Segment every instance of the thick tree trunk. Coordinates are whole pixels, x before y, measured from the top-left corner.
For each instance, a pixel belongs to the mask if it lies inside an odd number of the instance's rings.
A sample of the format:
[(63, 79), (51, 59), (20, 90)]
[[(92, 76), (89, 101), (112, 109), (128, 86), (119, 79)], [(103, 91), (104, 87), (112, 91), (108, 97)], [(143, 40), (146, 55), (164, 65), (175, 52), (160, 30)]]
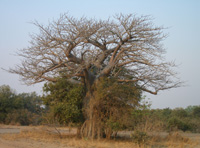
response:
[(98, 138), (98, 139), (102, 138), (106, 133), (106, 137), (109, 139), (110, 138), (112, 133), (111, 129), (107, 130), (105, 130), (105, 126), (103, 122), (102, 121), (102, 113), (101, 115), (98, 109), (100, 108), (100, 102), (95, 97), (96, 86), (98, 85), (99, 81), (100, 80), (93, 75), (93, 74), (86, 70), (84, 72), (85, 79), (84, 82), (86, 89), (86, 95), (84, 99), (83, 100), (83, 112), (85, 120), (80, 130), (80, 135), (82, 138), (85, 137), (89, 139), (94, 139)]
[(80, 131), (81, 137), (85, 137), (90, 139), (94, 139), (98, 138), (99, 139), (103, 137), (103, 132), (104, 132), (102, 123), (101, 122), (100, 118), (98, 118), (98, 114), (96, 110), (95, 109), (97, 104), (95, 103), (95, 99), (91, 92), (88, 92), (86, 95), (86, 97), (84, 103), (84, 113), (85, 121), (82, 126)]

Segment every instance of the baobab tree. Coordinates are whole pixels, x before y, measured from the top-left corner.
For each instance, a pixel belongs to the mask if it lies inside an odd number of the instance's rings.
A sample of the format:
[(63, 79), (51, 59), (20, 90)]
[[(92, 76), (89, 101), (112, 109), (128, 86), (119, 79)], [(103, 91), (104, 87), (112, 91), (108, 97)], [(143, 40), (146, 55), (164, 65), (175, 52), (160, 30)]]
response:
[[(150, 16), (146, 16), (126, 15), (120, 14), (106, 20), (89, 19), (85, 17), (77, 19), (66, 14), (62, 14), (58, 20), (54, 20), (46, 26), (42, 25), (37, 22), (32, 23), (39, 28), (40, 32), (31, 36), (30, 46), (19, 51), (18, 55), (24, 58), (22, 62), (14, 68), (9, 69), (9, 72), (19, 74), (22, 80), (27, 84), (33, 84), (46, 81), (56, 82), (58, 76), (62, 73), (64, 77), (68, 78), (71, 82), (84, 84), (86, 92), (84, 99), (84, 108), (89, 108), (89, 103), (93, 98), (94, 86), (99, 84), (98, 83), (101, 78), (115, 78), (120, 83), (136, 83), (139, 90), (156, 95), (159, 91), (179, 87), (182, 83), (176, 78), (177, 74), (172, 69), (177, 66), (172, 62), (166, 62), (164, 56), (165, 50), (160, 42), (166, 37), (162, 31), (164, 27), (157, 27), (154, 25)], [(85, 112), (85, 124), (88, 123), (92, 130), (93, 125), (87, 121), (92, 120), (91, 113)], [(90, 137), (92, 136), (91, 132), (87, 132), (86, 136)]]

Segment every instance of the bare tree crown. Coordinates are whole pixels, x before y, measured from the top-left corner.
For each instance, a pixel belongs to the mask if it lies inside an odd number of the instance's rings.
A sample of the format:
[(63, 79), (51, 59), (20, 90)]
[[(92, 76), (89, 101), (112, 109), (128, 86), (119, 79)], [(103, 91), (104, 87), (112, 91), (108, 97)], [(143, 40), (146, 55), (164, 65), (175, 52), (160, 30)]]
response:
[(30, 48), (28, 47), (23, 49), (17, 54), (23, 58), (23, 63), (8, 71), (21, 75), (22, 80), (28, 84), (32, 84), (44, 81), (56, 81), (55, 77), (64, 72), (68, 78), (75, 78), (79, 81), (83, 77), (85, 83), (89, 82), (91, 85), (97, 78), (104, 77), (114, 77), (123, 82), (137, 82), (138, 86), (143, 90), (156, 95), (159, 90), (163, 90), (180, 86), (181, 82), (176, 77), (176, 73), (172, 70), (175, 65), (173, 62), (165, 62), (163, 56), (165, 52), (162, 46), (161, 42), (165, 37), (162, 31), (164, 27), (155, 27), (152, 22), (152, 19), (148, 16), (125, 15), (121, 14), (107, 20), (102, 20), (88, 19), (84, 17), (78, 19), (71, 17), (67, 14), (62, 14), (58, 20), (54, 21), (47, 26), (43, 26), (37, 22), (34, 23), (39, 29), (41, 33), (31, 36)]

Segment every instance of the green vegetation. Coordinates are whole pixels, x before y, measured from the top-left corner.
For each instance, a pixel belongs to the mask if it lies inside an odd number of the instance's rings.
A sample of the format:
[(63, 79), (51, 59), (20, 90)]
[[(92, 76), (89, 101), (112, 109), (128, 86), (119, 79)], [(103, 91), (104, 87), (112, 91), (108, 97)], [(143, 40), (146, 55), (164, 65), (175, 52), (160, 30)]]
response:
[[(48, 109), (48, 113), (46, 114), (46, 118), (50, 124), (55, 123), (66, 125), (70, 124), (79, 125), (83, 124), (84, 120), (83, 112), (90, 112), (94, 119), (90, 121), (96, 130), (93, 131), (96, 132), (92, 135), (100, 137), (105, 135), (107, 138), (111, 138), (112, 133), (132, 126), (131, 118), (131, 114), (133, 110), (137, 108), (141, 99), (141, 91), (132, 83), (120, 83), (114, 79), (100, 79), (98, 83), (94, 88), (93, 99), (89, 104), (90, 107), (85, 111), (83, 106), (87, 104), (83, 100), (85, 92), (81, 84), (74, 84), (69, 81), (65, 78), (60, 78), (54, 83), (45, 83), (43, 90), (45, 93), (42, 99), (44, 103)], [(88, 128), (86, 125), (80, 129), (81, 134), (85, 135), (84, 128)]]
[(54, 122), (58, 122), (59, 124), (66, 125), (70, 123), (83, 123), (82, 104), (84, 92), (83, 86), (79, 84), (73, 84), (63, 78), (61, 78), (55, 83), (46, 83), (43, 88), (44, 94), (42, 99), (44, 104), (48, 110), (47, 117), (48, 122), (52, 123)]
[(131, 137), (136, 144), (137, 142), (140, 146), (140, 144), (145, 144), (149, 138), (149, 137), (146, 132), (136, 130), (135, 132), (131, 134)]
[[(94, 89), (94, 101), (91, 101), (89, 110), (95, 118), (94, 118), (96, 126), (94, 126), (101, 136), (105, 135), (109, 139), (113, 134), (114, 131), (116, 133), (120, 130), (133, 130), (132, 137), (135, 140), (139, 143), (147, 142), (148, 137), (147, 132), (158, 131), (165, 131), (169, 132), (173, 131), (182, 130), (180, 131), (200, 132), (200, 106), (189, 106), (185, 109), (181, 108), (172, 109), (168, 108), (162, 109), (150, 109), (150, 104), (146, 101), (145, 97), (141, 97), (141, 91), (132, 83), (123, 83), (119, 84), (115, 79), (102, 79)], [(84, 121), (83, 108), (84, 104), (83, 99), (85, 91), (83, 86), (79, 84), (73, 84), (65, 79), (63, 78), (54, 83), (46, 83), (43, 88), (45, 93), (42, 98), (35, 93), (24, 93), (18, 94), (7, 85), (0, 86), (0, 123), (6, 124), (29, 125), (36, 125), (45, 123), (47, 118), (51, 124), (58, 123), (62, 125), (74, 124), (76, 126), (80, 126)]]
[(42, 101), (40, 97), (35, 94), (37, 93), (26, 93), (16, 94), (14, 90), (12, 90), (9, 86), (5, 85), (1, 85), (3, 86), (0, 86), (0, 123), (9, 124), (29, 125), (31, 125), (29, 124), (38, 125), (41, 121), (41, 115), (44, 110), (45, 109), (41, 107), (42, 103)]
[(198, 110), (200, 110), (200, 106), (188, 106), (188, 107), (184, 109), (182, 108), (168, 109), (170, 108), (160, 109), (155, 109), (149, 110), (149, 115), (147, 115), (151, 118), (154, 118), (156, 122), (162, 122), (162, 126), (163, 130), (171, 132), (169, 131), (172, 131), (181, 130), (185, 132), (186, 131), (196, 132), (200, 132), (200, 115), (198, 114)]
[[(95, 129), (93, 134), (92, 135), (99, 137), (103, 136), (105, 134), (106, 138), (110, 138), (113, 133), (123, 129), (127, 129), (128, 127), (132, 127), (132, 119), (131, 115), (132, 111), (136, 109), (140, 105), (141, 97), (141, 92), (134, 83), (125, 83), (119, 82), (115, 79), (107, 78), (101, 78), (97, 84), (94, 89), (93, 97), (89, 104), (88, 110), (87, 111), (89, 115), (89, 111), (90, 112), (93, 119), (91, 124), (92, 124)], [(81, 131), (83, 135), (85, 134), (83, 129)], [(89, 128), (87, 125), (83, 128)]]

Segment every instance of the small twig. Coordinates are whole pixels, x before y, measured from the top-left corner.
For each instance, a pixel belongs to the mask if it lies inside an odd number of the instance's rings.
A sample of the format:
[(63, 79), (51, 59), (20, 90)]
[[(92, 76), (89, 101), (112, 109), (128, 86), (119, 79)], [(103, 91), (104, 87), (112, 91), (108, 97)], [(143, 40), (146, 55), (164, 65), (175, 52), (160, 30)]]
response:
[(62, 135), (60, 131), (55, 127), (57, 126), (54, 126), (55, 129), (59, 135), (59, 136), (62, 140)]

